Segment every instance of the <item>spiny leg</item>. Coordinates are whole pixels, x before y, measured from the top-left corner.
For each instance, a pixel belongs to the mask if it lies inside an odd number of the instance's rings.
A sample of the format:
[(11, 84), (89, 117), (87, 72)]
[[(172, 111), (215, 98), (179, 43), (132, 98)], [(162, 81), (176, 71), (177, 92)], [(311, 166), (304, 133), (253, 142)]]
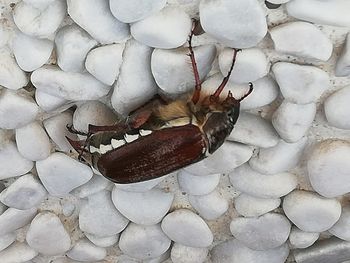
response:
[(253, 89), (253, 83), (251, 82), (247, 83), (249, 84), (249, 91), (242, 97), (238, 100), (240, 102), (250, 95), (252, 93)]
[(234, 50), (232, 63), (230, 68), (227, 74), (224, 78), (222, 82), (214, 93), (210, 97), (210, 101), (213, 102), (218, 100), (220, 95), (227, 83), (231, 74), (236, 61), (237, 53), (241, 51), (241, 49), (232, 49)]

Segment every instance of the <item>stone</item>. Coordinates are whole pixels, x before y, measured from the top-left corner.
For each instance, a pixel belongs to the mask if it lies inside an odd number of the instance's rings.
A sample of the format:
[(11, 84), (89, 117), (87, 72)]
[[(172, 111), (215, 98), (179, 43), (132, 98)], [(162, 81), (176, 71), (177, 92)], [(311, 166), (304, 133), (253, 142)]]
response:
[(326, 118), (329, 124), (337, 128), (342, 129), (350, 130), (350, 122), (348, 117), (350, 112), (350, 106), (347, 102), (349, 101), (350, 95), (350, 86), (346, 86), (330, 95), (324, 102), (324, 110)]
[(342, 51), (336, 63), (335, 70), (335, 76), (340, 77), (342, 77), (350, 75), (350, 34), (348, 34), (345, 41)]
[(2, 23), (0, 26), (0, 48), (1, 48), (7, 45), (10, 38), (10, 32), (8, 28), (6, 28)]
[(118, 242), (119, 238), (119, 234), (108, 236), (103, 237), (94, 235), (93, 234), (85, 233), (85, 236), (94, 244), (99, 247), (103, 247), (103, 248), (112, 246)]
[(146, 192), (153, 188), (166, 178), (169, 176), (167, 175), (164, 176), (149, 180), (135, 183), (125, 184), (118, 184), (116, 183), (114, 184), (116, 188), (126, 191), (135, 192)]
[(0, 240), (0, 251), (2, 251), (11, 245), (16, 239), (16, 234), (14, 233), (7, 233), (9, 234), (1, 235)]
[(267, 32), (267, 25), (264, 11), (259, 2), (255, 0), (224, 0), (216, 1), (206, 0), (200, 2), (199, 10), (200, 16), (201, 24), (205, 32), (214, 37), (226, 46), (237, 48), (248, 48), (254, 46), (263, 39)]
[(34, 258), (38, 255), (38, 254), (39, 253), (30, 247), (25, 243), (15, 242), (15, 243), (11, 245), (11, 246), (0, 252), (0, 261), (3, 263), (13, 263), (32, 262), (28, 260), (30, 260)]
[(141, 20), (131, 24), (130, 30), (133, 37), (139, 42), (151, 47), (158, 48), (167, 49), (176, 48), (184, 44), (186, 41), (190, 32), (192, 25), (191, 19), (188, 14), (181, 9), (170, 6), (164, 8), (158, 12), (147, 17)]
[(220, 179), (221, 175), (219, 174), (201, 175), (195, 175), (190, 173), (183, 169), (178, 172), (177, 178), (180, 190), (190, 195), (204, 195), (208, 194), (213, 191), (218, 186)]
[(274, 43), (275, 49), (279, 52), (297, 56), (306, 58), (315, 59), (326, 61), (330, 58), (333, 50), (333, 45), (329, 38), (320, 30), (313, 24), (299, 21), (282, 24), (270, 30), (270, 34), (272, 39)]
[(208, 254), (208, 249), (206, 248), (200, 248), (185, 246), (178, 243), (174, 243), (171, 250), (171, 259), (173, 263), (192, 263), (194, 262), (201, 263), (205, 262), (206, 259)]
[(104, 177), (103, 176), (94, 174), (92, 178), (86, 183), (76, 188), (72, 191), (72, 194), (77, 196), (80, 198), (85, 198), (89, 196), (107, 188), (112, 184), (109, 180)]
[(290, 243), (292, 248), (298, 248), (303, 249), (308, 247), (312, 245), (316, 242), (320, 235), (319, 233), (315, 232), (306, 232), (301, 230), (294, 226), (293, 226), (290, 233), (289, 240)]
[(67, 100), (54, 96), (51, 95), (47, 93), (40, 91), (36, 89), (35, 92), (35, 100), (38, 105), (42, 110), (46, 112), (50, 112), (54, 111), (60, 107), (67, 103)]
[(8, 208), (7, 210), (0, 215), (0, 236), (10, 233), (28, 224), (35, 216), (37, 212), (37, 208), (32, 208), (25, 210), (21, 210), (14, 208)]
[(242, 192), (239, 196), (234, 199), (234, 205), (237, 212), (241, 215), (245, 217), (258, 217), (263, 215), (279, 207), (281, 201), (279, 198), (273, 199), (263, 198), (259, 198), (243, 193)]
[(54, 213), (50, 212), (41, 212), (35, 217), (31, 223), (26, 236), (26, 240), (28, 243), (28, 245), (36, 251), (44, 255), (59, 255), (64, 253), (69, 250), (71, 244), (71, 240), (68, 233), (65, 229), (62, 223), (58, 217)]
[(349, 229), (350, 223), (350, 206), (345, 206), (343, 207), (342, 208), (342, 212), (340, 218), (328, 231), (335, 236), (341, 239), (346, 241), (350, 241), (350, 227)]
[(62, 153), (57, 152), (50, 155), (47, 159), (36, 162), (36, 167), (38, 175), (41, 181), (47, 190), (51, 195), (61, 197), (67, 194), (75, 188), (85, 183), (90, 180), (93, 174), (91, 170), (88, 166), (83, 164), (72, 158)]
[(68, 257), (74, 260), (86, 262), (94, 262), (102, 260), (107, 256), (107, 252), (105, 248), (97, 247), (87, 239), (85, 237), (84, 239), (80, 239), (66, 254)]

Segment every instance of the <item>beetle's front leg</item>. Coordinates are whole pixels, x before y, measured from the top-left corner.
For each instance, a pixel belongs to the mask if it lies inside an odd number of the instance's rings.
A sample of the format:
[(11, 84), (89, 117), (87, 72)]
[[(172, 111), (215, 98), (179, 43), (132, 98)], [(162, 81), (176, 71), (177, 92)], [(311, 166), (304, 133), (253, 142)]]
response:
[(71, 133), (80, 135), (85, 136), (86, 136), (88, 135), (89, 134), (81, 131), (76, 130), (73, 126), (72, 124), (67, 124), (66, 126), (67, 130)]

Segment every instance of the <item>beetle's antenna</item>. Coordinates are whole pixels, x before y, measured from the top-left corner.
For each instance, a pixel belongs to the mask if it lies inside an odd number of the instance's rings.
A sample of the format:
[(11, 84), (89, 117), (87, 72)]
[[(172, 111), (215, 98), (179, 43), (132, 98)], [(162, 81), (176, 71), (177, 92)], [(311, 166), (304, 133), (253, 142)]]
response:
[(241, 51), (241, 49), (236, 49), (234, 48), (233, 58), (231, 66), (227, 74), (224, 78), (222, 82), (214, 93), (214, 94), (211, 95), (210, 98), (211, 101), (217, 101), (220, 95), (227, 83), (232, 72), (234, 65), (236, 61), (237, 53)]
[(187, 55), (190, 57), (193, 71), (195, 80), (195, 89), (192, 98), (192, 102), (195, 104), (199, 101), (201, 89), (201, 81), (199, 75), (194, 53), (192, 45), (192, 39), (196, 25), (196, 21), (194, 19), (190, 35), (188, 40), (189, 50), (190, 53)]

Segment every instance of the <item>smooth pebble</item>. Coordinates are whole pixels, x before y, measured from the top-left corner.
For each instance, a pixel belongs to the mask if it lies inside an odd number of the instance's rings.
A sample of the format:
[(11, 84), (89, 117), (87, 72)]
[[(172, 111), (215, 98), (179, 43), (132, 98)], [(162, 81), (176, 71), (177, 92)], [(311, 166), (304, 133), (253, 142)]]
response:
[(161, 225), (162, 229), (167, 236), (173, 241), (181, 244), (186, 246), (197, 247), (207, 247), (211, 245), (213, 241), (213, 235), (211, 231), (208, 226), (202, 218), (191, 211), (187, 209), (178, 209), (168, 214), (163, 220)]
[(37, 212), (37, 208), (33, 208), (25, 210), (21, 210), (14, 208), (8, 208), (7, 210), (0, 215), (0, 236), (14, 231), (28, 224), (35, 216)]
[(313, 189), (321, 195), (330, 198), (339, 196), (350, 192), (350, 165), (349, 161), (350, 151), (350, 142), (345, 140), (335, 140), (330, 139), (319, 142), (314, 148), (312, 152), (311, 152), (307, 161), (307, 165), (308, 175)]
[(181, 244), (177, 243), (174, 243), (171, 250), (171, 259), (173, 263), (195, 263), (193, 262), (200, 263), (205, 262), (206, 259), (208, 254), (208, 249), (206, 248), (200, 248), (185, 246)]
[(99, 247), (103, 247), (103, 248), (112, 246), (118, 242), (119, 238), (119, 234), (108, 236), (106, 236), (102, 237), (87, 233), (85, 233), (85, 236), (93, 243), (97, 246)]
[[(160, 49), (156, 49), (152, 52), (151, 63), (151, 68), (154, 79), (160, 88), (167, 94), (174, 94), (176, 95), (192, 91), (195, 86), (195, 82), (194, 75), (188, 54), (189, 53), (188, 48), (179, 48), (170, 50)], [(195, 56), (198, 71), (200, 79), (203, 80), (210, 71), (216, 55), (216, 49), (214, 45), (201, 45), (203, 46), (194, 47), (193, 49)]]
[[(268, 74), (269, 68), (269, 62), (266, 56), (262, 50), (258, 48), (252, 48), (248, 49), (244, 49), (237, 53), (236, 59), (231, 75), (229, 79), (232, 82), (241, 84), (255, 81), (263, 77)], [(229, 48), (224, 48), (220, 53), (218, 57), (218, 61), (221, 73), (226, 76), (232, 64), (233, 57), (234, 51)]]
[[(146, 192), (141, 193), (124, 191), (115, 187), (112, 193), (112, 200), (118, 211), (131, 221), (137, 224), (144, 225), (153, 225), (159, 223), (165, 215), (169, 210), (174, 198), (174, 194), (165, 192), (159, 189), (152, 189)], [(129, 206), (131, 202), (133, 205)]]
[(120, 71), (119, 70), (123, 60), (122, 55), (124, 48), (124, 44), (113, 44), (111, 45), (102, 46), (91, 50), (87, 55), (85, 62), (85, 67), (87, 71), (97, 79), (107, 85), (112, 85), (118, 77)]
[(271, 211), (279, 207), (281, 200), (278, 198), (273, 199), (263, 198), (259, 198), (243, 193), (242, 192), (239, 196), (234, 199), (234, 205), (237, 212), (241, 215), (245, 217), (258, 217)]
[(336, 63), (335, 70), (335, 76), (340, 77), (344, 77), (350, 75), (350, 34), (348, 33), (341, 53)]
[(303, 249), (308, 247), (312, 245), (316, 242), (320, 235), (319, 233), (315, 232), (306, 232), (301, 230), (294, 226), (293, 226), (290, 233), (289, 240), (290, 244), (293, 249), (298, 248)]
[(127, 225), (129, 221), (116, 209), (112, 202), (111, 197), (111, 191), (103, 190), (95, 194), (89, 195), (87, 203), (83, 204), (80, 210), (79, 217), (79, 226), (82, 231), (99, 236), (107, 236), (114, 235), (121, 232)]
[(83, 164), (72, 158), (62, 153), (55, 152), (46, 159), (36, 162), (36, 167), (38, 175), (41, 181), (47, 190), (51, 195), (61, 197), (67, 194), (75, 188), (85, 183), (90, 180), (93, 174), (91, 170), (88, 166)]
[(43, 111), (48, 112), (54, 111), (68, 102), (66, 100), (62, 98), (51, 95), (45, 92), (39, 91), (37, 88), (35, 91), (35, 100), (38, 105)]
[(228, 209), (229, 205), (227, 200), (217, 191), (214, 190), (214, 191), (208, 194), (204, 195), (189, 195), (188, 199), (192, 207), (198, 212), (200, 216), (207, 220), (214, 220), (218, 218), (224, 214)]
[(63, 225), (58, 216), (51, 212), (41, 212), (33, 219), (26, 235), (26, 240), (29, 246), (34, 249), (38, 252), (45, 255), (59, 255), (68, 251), (71, 245), (71, 240), (69, 234), (65, 229)]
[(314, 66), (304, 65), (300, 65), (287, 62), (277, 62), (272, 66), (272, 70), (275, 76), (276, 80), (280, 87), (283, 97), (287, 100), (293, 103), (300, 104), (306, 104), (317, 101), (326, 89), (330, 86), (330, 82), (328, 73)]
[(192, 24), (191, 19), (188, 14), (181, 9), (170, 6), (168, 6), (156, 13), (147, 17), (146, 18), (131, 24), (131, 35), (139, 42), (151, 47), (158, 48), (167, 49), (176, 48), (184, 44), (186, 41), (190, 32)]
[(84, 239), (80, 239), (66, 254), (68, 257), (74, 260), (86, 262), (95, 262), (99, 261), (103, 259), (107, 256), (107, 251), (105, 248), (99, 247), (95, 245), (87, 239), (85, 237)]
[(0, 174), (0, 178), (1, 180), (22, 175), (28, 172), (33, 168), (34, 164), (32, 161), (26, 159), (19, 153), (15, 143), (13, 142), (10, 142), (0, 145), (0, 167), (1, 165)]
[(110, 7), (111, 11), (116, 18), (125, 23), (132, 23), (143, 19), (161, 10), (166, 4), (166, 0), (110, 0)]
[(295, 189), (298, 183), (297, 178), (294, 174), (290, 173), (279, 173), (270, 175), (266, 175), (253, 170), (248, 164), (244, 164), (232, 171), (229, 175), (230, 181), (234, 187), (236, 189), (240, 191), (259, 198), (270, 198), (275, 199), (286, 195), (294, 189)]
[(2, 24), (0, 26), (0, 48), (1, 48), (7, 45), (10, 38), (10, 30)]
[(266, 250), (276, 248), (280, 246), (285, 243), (288, 238), (291, 229), (291, 225), (288, 219), (283, 215), (275, 213), (268, 213), (257, 218), (247, 218), (241, 217), (235, 218), (231, 221), (230, 228), (232, 234), (236, 238), (242, 242), (248, 247), (255, 250)]
[(329, 38), (319, 29), (313, 24), (299, 21), (282, 24), (270, 30), (270, 34), (272, 39), (274, 43), (275, 49), (280, 52), (297, 56), (301, 57), (321, 60), (326, 62), (330, 57), (333, 50), (333, 45)]
[(28, 260), (35, 258), (38, 254), (39, 253), (30, 247), (24, 241), (23, 243), (19, 242), (16, 242), (4, 250), (0, 252), (0, 262), (5, 263), (19, 263), (32, 262)]
[(339, 220), (341, 213), (341, 206), (338, 200), (334, 199), (330, 199), (320, 196), (316, 193), (298, 190), (296, 190), (284, 197), (283, 205), (283, 209), (287, 217), (300, 229), (307, 232), (320, 232), (325, 231), (329, 229)]
[(204, 195), (208, 194), (214, 190), (218, 185), (220, 180), (221, 175), (219, 174), (199, 175), (195, 175), (183, 169), (178, 172), (177, 178), (179, 186), (181, 191), (186, 193), (190, 195)]
[(272, 122), (273, 126), (283, 140), (289, 143), (293, 143), (299, 141), (302, 137), (306, 135), (308, 131), (311, 126), (316, 114), (316, 103), (302, 104), (295, 104), (284, 100), (274, 113), (272, 117)]
[(267, 32), (267, 25), (264, 10), (258, 1), (254, 0), (222, 0), (216, 1), (206, 0), (200, 2), (199, 10), (201, 23), (202, 26), (205, 31), (227, 46), (237, 48), (246, 48), (254, 46), (263, 39)]
[(51, 146), (49, 138), (42, 126), (37, 122), (33, 122), (25, 126), (17, 129), (16, 130), (16, 137), (15, 135), (17, 147), (22, 156), (29, 160), (36, 161), (46, 159), (50, 154)]
[(27, 174), (20, 177), (13, 183), (0, 193), (0, 201), (7, 206), (15, 208), (24, 210), (36, 207), (44, 200), (47, 195), (45, 188), (34, 178), (32, 174)]
[(166, 178), (169, 176), (167, 175), (153, 179), (141, 182), (126, 184), (119, 184), (115, 183), (116, 188), (127, 191), (134, 192), (146, 192), (153, 188)]
[(350, 206), (346, 206), (342, 207), (342, 212), (340, 218), (336, 223), (336, 224), (331, 227), (328, 231), (335, 236), (346, 241), (350, 241)]
[(86, 69), (84, 63), (88, 53), (93, 47), (97, 45), (97, 41), (95, 40), (79, 26), (72, 24), (64, 27), (59, 30), (55, 38), (55, 42), (57, 58), (57, 64), (63, 71), (70, 72), (82, 72)]
[[(73, 20), (82, 28), (88, 32), (95, 40), (102, 44), (110, 44), (122, 41), (126, 39), (129, 35), (129, 28), (127, 24), (121, 22), (114, 17), (111, 12), (110, 5), (113, 1), (80, 0), (67, 0), (68, 8), (68, 13)], [(93, 17), (95, 19), (90, 19)]]
[(16, 239), (16, 235), (13, 231), (12, 233), (10, 233), (3, 235), (0, 236), (0, 251), (1, 251), (5, 249), (11, 245)]
[(324, 102), (324, 112), (327, 120), (329, 124), (337, 128), (343, 129), (350, 130), (350, 119), (349, 121), (350, 107), (349, 103), (350, 95), (350, 86), (346, 86), (330, 95)]
[(107, 188), (112, 184), (109, 180), (104, 177), (103, 176), (94, 174), (92, 178), (86, 183), (76, 188), (72, 191), (72, 194), (77, 196), (80, 198), (84, 198), (96, 193)]
[(304, 149), (308, 141), (307, 137), (304, 137), (298, 141), (294, 143), (288, 143), (282, 140), (275, 146), (270, 148), (260, 149), (258, 155), (250, 159), (249, 162), (250, 166), (255, 170), (261, 173), (270, 174), (274, 174), (284, 172), (289, 170), (293, 168), (298, 164), (302, 157)]
[(122, 233), (120, 237), (119, 244), (119, 249), (126, 254), (135, 258), (144, 260), (154, 258), (159, 256), (166, 252), (169, 248), (171, 244), (171, 240), (164, 234), (159, 224), (146, 226), (130, 223), (126, 229)]
[(81, 73), (67, 72), (63, 71), (57, 66), (46, 65), (34, 71), (31, 76), (31, 80), (34, 86), (39, 90), (47, 93), (53, 96), (59, 97), (68, 100), (94, 100), (102, 97), (108, 94), (110, 87), (104, 84), (97, 80), (91, 75), (87, 73)]
[(241, 112), (232, 132), (228, 137), (227, 140), (238, 142), (259, 147), (266, 148), (273, 147), (279, 142), (279, 138), (276, 132), (270, 122), (264, 119), (259, 116), (249, 113)]

